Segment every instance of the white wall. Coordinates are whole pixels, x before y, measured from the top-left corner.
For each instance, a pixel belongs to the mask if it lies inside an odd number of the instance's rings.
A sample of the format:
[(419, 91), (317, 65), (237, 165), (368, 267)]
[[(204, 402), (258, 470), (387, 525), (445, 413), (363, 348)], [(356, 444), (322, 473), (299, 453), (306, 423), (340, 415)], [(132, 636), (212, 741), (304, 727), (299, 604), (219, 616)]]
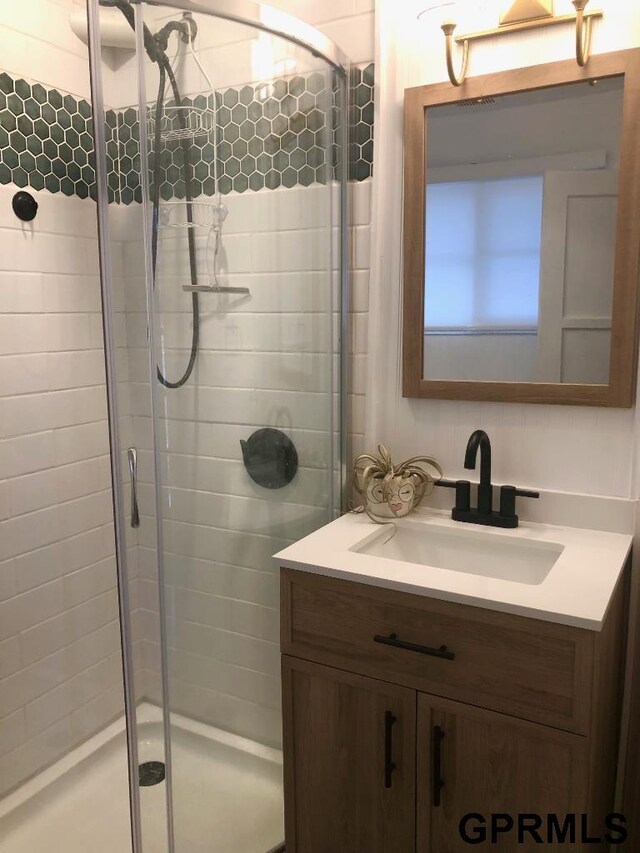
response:
[(350, 280), (351, 294), (351, 306), (349, 330), (350, 362), (350, 404), (351, 458), (348, 464), (366, 450), (365, 441), (365, 406), (367, 387), (368, 363), (368, 326), (370, 270), (371, 212), (371, 198), (372, 180), (350, 184), (351, 222), (350, 236), (351, 244)]
[[(374, 228), (379, 236), (374, 245), (376, 276), (370, 297), (377, 318), (369, 333), (371, 358), (368, 385), (368, 446), (384, 441), (401, 458), (418, 453), (430, 453), (440, 460), (448, 477), (462, 476), (464, 447), (473, 429), (486, 428), (494, 442), (494, 480), (551, 490), (631, 497), (635, 411), (572, 407), (410, 400), (401, 397), (401, 329), (402, 99), (405, 87), (446, 80), (441, 31), (436, 27), (427, 32), (416, 26), (415, 11), (407, 7), (403, 15), (397, 5), (385, 2), (378, 5), (379, 50), (376, 62), (377, 84), (382, 90), (383, 111), (376, 114), (376, 162), (377, 202), (374, 198)], [(572, 30), (563, 26), (547, 31), (491, 39), (473, 46), (469, 74), (478, 74), (571, 57), (574, 44)], [(640, 16), (636, 8), (622, 0), (609, 0), (600, 4), (606, 16), (594, 29), (593, 51), (602, 52), (640, 45)], [(556, 12), (570, 11), (570, 3), (558, 2)]]
[[(280, 736), (278, 616), (279, 604), (277, 569), (269, 555), (327, 520), (329, 438), (327, 428), (329, 359), (321, 352), (328, 344), (328, 271), (315, 245), (326, 245), (326, 227), (322, 223), (324, 187), (226, 195), (229, 214), (225, 240), (229, 284), (251, 287), (251, 298), (200, 296), (202, 342), (196, 370), (187, 388), (160, 394), (169, 419), (160, 423), (162, 464), (166, 592), (169, 618), (171, 706), (182, 713), (266, 743), (278, 744)], [(123, 428), (139, 451), (141, 523), (138, 540), (128, 551), (133, 590), (137, 697), (161, 702), (152, 430), (148, 405), (145, 296), (139, 235), (139, 210), (136, 205), (125, 208), (111, 207), (116, 264), (125, 270), (126, 348), (119, 353)], [(351, 185), (354, 223), (351, 335), (352, 369), (353, 454), (361, 452), (365, 382), (370, 182)], [(294, 483), (279, 492), (266, 492), (250, 480), (241, 462), (239, 440), (264, 425), (281, 426), (296, 442), (301, 466)], [(170, 245), (161, 250), (161, 261), (168, 264), (159, 280), (160, 324), (167, 348), (165, 370), (175, 380), (187, 362), (191, 330), (189, 298), (178, 288), (187, 268), (184, 250), (176, 255)]]
[[(280, 736), (277, 629), (278, 615), (277, 574), (268, 554), (326, 519), (328, 446), (317, 429), (332, 366), (322, 354), (329, 328), (316, 340), (314, 312), (327, 312), (322, 286), (328, 271), (314, 268), (318, 237), (328, 246), (328, 231), (312, 218), (324, 189), (263, 192), (261, 214), (254, 194), (227, 200), (232, 211), (226, 245), (231, 273), (245, 269), (253, 288), (253, 302), (218, 318), (204, 312), (202, 360), (194, 380), (199, 386), (167, 400), (172, 410), (170, 437), (175, 454), (163, 459), (173, 514), (168, 538), (167, 575), (170, 582), (172, 669), (180, 672), (176, 705), (187, 713), (273, 744)], [(3, 348), (0, 354), (0, 524), (3, 530), (0, 569), (0, 792), (13, 788), (122, 712), (122, 698), (94, 203), (42, 193), (40, 212), (31, 232), (7, 212), (13, 187), (0, 188), (4, 267), (0, 273), (0, 302)], [(142, 526), (139, 537), (128, 531), (138, 695), (160, 700), (151, 457), (146, 377), (144, 302), (140, 276), (139, 211), (113, 211), (119, 381), (123, 449), (134, 440), (140, 450)], [(0, 13), (3, 70), (85, 98), (90, 95), (86, 48), (67, 28), (73, 0), (41, 0), (18, 15), (5, 3)], [(291, 431), (301, 453), (301, 470), (286, 494), (266, 501), (238, 461), (238, 441), (254, 428), (282, 417), (281, 402), (297, 411), (301, 429)], [(354, 410), (361, 410), (364, 390), (370, 184), (352, 186), (354, 220), (353, 359)], [(365, 0), (346, 3), (281, 5), (322, 28), (359, 64), (373, 59), (373, 6)], [(107, 51), (105, 77), (107, 102), (129, 104), (137, 98), (124, 71), (133, 58)], [(245, 556), (219, 564), (212, 561), (219, 530), (205, 515), (231, 512), (221, 524), (242, 547), (251, 542)], [(168, 305), (167, 338), (187, 347), (188, 318)], [(229, 84), (246, 82), (221, 52), (217, 66)], [(199, 408), (206, 398), (223, 413), (220, 422)], [(248, 524), (254, 531), (240, 540), (234, 530)], [(170, 355), (172, 371), (183, 361), (183, 352)], [(194, 407), (194, 419), (184, 418), (185, 404)], [(224, 507), (218, 502), (219, 483), (223, 484)], [(245, 268), (252, 251), (256, 267)], [(362, 416), (354, 421), (361, 438)]]
[[(49, 764), (123, 712), (122, 679), (116, 585), (95, 206), (93, 201), (34, 191), (40, 208), (33, 224), (22, 224), (10, 210), (15, 187), (0, 186), (0, 795)], [(71, 32), (68, 22), (73, 0), (32, 0), (26, 4), (0, 4), (0, 70), (85, 98), (90, 94), (87, 49)]]
[(82, 741), (122, 711), (120, 643), (116, 591), (101, 316), (94, 203), (47, 193), (34, 193), (41, 207), (33, 225), (24, 225), (12, 214), (10, 202), (15, 187), (0, 187), (0, 501), (0, 794)]
[[(122, 712), (122, 699), (95, 217), (93, 202), (39, 193), (41, 208), (33, 228), (20, 225), (10, 212), (11, 186), (0, 190), (0, 415), (0, 794), (52, 762)], [(317, 189), (259, 193), (267, 201), (261, 227), (253, 193), (227, 201), (234, 212), (227, 243), (231, 271), (240, 270), (256, 244), (254, 229), (277, 225), (278, 245), (264, 232), (262, 251), (275, 272), (286, 266), (286, 275), (251, 276), (256, 311), (228, 312), (220, 322), (205, 312), (201, 364), (194, 379), (202, 393), (167, 398), (175, 409), (170, 436), (175, 455), (167, 458), (166, 479), (176, 511), (166, 559), (173, 611), (171, 665), (180, 675), (175, 706), (192, 715), (270, 743), (278, 743), (280, 727), (278, 673), (278, 595), (276, 570), (267, 557), (275, 548), (325, 520), (327, 447), (313, 423), (326, 391), (326, 371), (334, 369), (319, 352), (326, 341), (314, 340), (306, 312), (318, 310), (322, 275), (303, 246), (313, 247), (314, 211), (306, 202)], [(123, 449), (135, 440), (140, 451), (142, 520), (140, 538), (128, 532), (138, 696), (159, 699), (157, 598), (148, 399), (140, 393), (146, 374), (144, 305), (137, 244), (123, 279), (121, 264), (140, 236), (139, 208), (128, 213), (112, 208), (115, 226), (112, 256), (115, 266), (116, 322)], [(73, 0), (40, 0), (17, 14), (5, 3), (0, 11), (1, 70), (83, 97), (90, 96), (86, 48), (67, 28)], [(238, 441), (256, 427), (279, 417), (270, 400), (295, 400), (304, 429), (293, 433), (305, 462), (285, 499), (265, 501), (238, 461)], [(373, 4), (357, 0), (338, 4), (297, 3), (288, 10), (317, 23), (359, 63), (373, 58)], [(355, 203), (353, 319), (355, 411), (362, 412), (368, 279), (369, 183), (351, 187)], [(253, 557), (216, 562), (206, 513), (216, 514), (229, 512), (222, 526), (232, 531), (248, 519), (275, 531), (275, 539), (251, 534)], [(118, 67), (124, 56), (106, 52), (106, 91), (108, 103), (133, 103), (136, 97)], [(206, 397), (223, 410), (221, 422), (201, 411), (193, 421), (177, 416), (185, 403), (198, 407)], [(168, 314), (168, 336), (186, 346), (187, 315)], [(191, 536), (189, 515), (197, 513), (196, 535)], [(184, 353), (172, 356), (171, 371), (177, 370)], [(260, 341), (263, 349), (257, 357), (246, 350)], [(357, 414), (354, 427), (362, 434), (362, 415)], [(128, 303), (119, 287), (126, 282)]]
[[(199, 31), (195, 46), (215, 88), (219, 90), (294, 73), (304, 74), (327, 68), (325, 62), (293, 44), (250, 27), (211, 16), (194, 14)], [(296, 16), (303, 22), (312, 24), (344, 50), (352, 63), (362, 65), (372, 61), (374, 54), (374, 0), (333, 0), (317, 3), (306, 0), (277, 0), (269, 5)], [(134, 51), (105, 51), (105, 99), (114, 109), (136, 104), (138, 83), (137, 60)], [(185, 53), (173, 38), (167, 50), (173, 61), (178, 56), (175, 65), (183, 96), (207, 89), (203, 77), (190, 58), (180, 59)], [(181, 10), (145, 6), (143, 11), (145, 23), (153, 33), (167, 21), (179, 19)], [(146, 62), (145, 80), (148, 101), (156, 97), (157, 86), (157, 70), (150, 62)]]
[[(250, 297), (200, 295), (201, 343), (196, 370), (186, 387), (161, 393), (162, 500), (171, 701), (172, 709), (258, 741), (277, 746), (281, 735), (279, 665), (279, 572), (271, 554), (329, 520), (331, 383), (337, 380), (337, 360), (330, 355), (332, 326), (330, 242), (330, 187), (314, 187), (225, 196), (229, 210), (224, 241), (228, 285), (250, 287)], [(130, 278), (127, 287), (128, 363), (135, 442), (139, 449), (142, 517), (138, 562), (142, 647), (139, 659), (147, 699), (160, 700), (153, 510), (153, 458), (147, 400), (146, 316), (142, 290)], [(169, 378), (179, 377), (187, 361), (191, 334), (190, 298), (179, 289), (188, 269), (184, 233), (169, 230), (161, 235), (158, 284), (159, 325), (166, 349), (162, 365)], [(240, 441), (262, 426), (283, 428), (297, 446), (300, 467), (293, 483), (277, 491), (263, 489), (250, 479), (241, 460)], [(132, 208), (120, 210), (124, 270), (140, 269), (140, 245), (136, 231), (125, 224), (137, 213)], [(206, 281), (205, 240), (199, 241), (200, 274)], [(369, 202), (365, 187), (353, 190)]]
[[(497, 176), (488, 171), (487, 177), (516, 175), (561, 168), (618, 168), (622, 120), (622, 84), (617, 79), (592, 87), (585, 83), (580, 86), (562, 87), (547, 98), (535, 93), (501, 98), (493, 104), (461, 108), (457, 105), (436, 107), (429, 110), (429, 140), (428, 168), (467, 166), (461, 181), (471, 177), (477, 164), (478, 179), (484, 177), (482, 164), (495, 164)], [(437, 180), (456, 180), (456, 169), (450, 169), (437, 174)], [(555, 158), (564, 155), (563, 165), (553, 165)], [(604, 159), (603, 164), (586, 165), (589, 160)], [(545, 167), (545, 158), (549, 158), (549, 165)], [(431, 171), (430, 182), (435, 177)]]
[[(224, 196), (229, 211), (223, 240), (228, 283), (251, 287), (250, 299), (201, 295), (201, 348), (195, 373), (186, 388), (161, 392), (161, 431), (166, 591), (169, 619), (171, 708), (267, 744), (280, 741), (279, 655), (278, 634), (279, 606), (277, 567), (269, 556), (281, 546), (327, 520), (329, 372), (338, 368), (326, 354), (329, 343), (329, 189), (314, 187)], [(127, 352), (121, 352), (122, 417), (131, 416), (132, 441), (139, 450), (142, 518), (137, 553), (130, 555), (134, 585), (136, 660), (139, 694), (158, 703), (161, 697), (159, 647), (157, 564), (155, 549), (152, 438), (148, 404), (145, 297), (139, 207), (111, 208), (116, 263), (126, 271), (125, 287)], [(179, 375), (187, 361), (191, 335), (190, 299), (179, 289), (188, 271), (184, 234), (175, 232), (161, 239), (158, 288), (159, 319), (167, 350), (164, 368), (170, 379)], [(368, 233), (370, 217), (370, 182), (351, 185), (354, 213), (352, 326), (354, 343), (353, 372), (356, 448), (361, 446), (368, 274)], [(251, 481), (241, 463), (239, 439), (264, 425), (281, 426), (297, 444), (301, 467), (294, 483), (279, 492), (266, 492)], [(239, 41), (225, 45), (225, 38), (253, 35), (236, 27), (210, 27), (199, 17), (203, 61), (216, 86), (244, 84), (255, 78), (250, 58)], [(363, 62), (373, 57), (372, 13), (353, 3), (323, 10)], [(128, 63), (123, 73), (113, 75), (120, 88), (109, 93), (111, 103), (129, 103), (135, 71)], [(178, 73), (182, 90), (189, 90), (190, 65), (182, 64)], [(368, 33), (365, 47), (348, 41), (352, 32)], [(198, 257), (200, 276), (207, 275), (202, 237)], [(298, 4), (295, 13), (317, 9), (311, 3)], [(193, 89), (202, 89), (202, 80), (192, 79)], [(351, 18), (360, 9), (360, 28)], [(296, 51), (298, 62), (307, 61), (303, 52)]]
[(273, 0), (270, 5), (292, 14), (314, 25), (343, 49), (353, 63), (358, 64), (369, 62), (374, 58), (375, 26), (374, 18), (375, 0), (323, 0), (319, 3), (312, 0)]
[(494, 334), (484, 333), (479, 335), (435, 334), (424, 334), (424, 359), (423, 376), (433, 379), (483, 381), (535, 381), (535, 370), (538, 346), (537, 334)]
[(90, 94), (89, 70), (86, 47), (73, 33), (69, 25), (69, 16), (72, 10), (83, 4), (82, 0), (30, 0), (26, 3), (4, 2), (0, 4), (0, 69), (12, 75), (39, 82), (68, 93), (88, 99)]

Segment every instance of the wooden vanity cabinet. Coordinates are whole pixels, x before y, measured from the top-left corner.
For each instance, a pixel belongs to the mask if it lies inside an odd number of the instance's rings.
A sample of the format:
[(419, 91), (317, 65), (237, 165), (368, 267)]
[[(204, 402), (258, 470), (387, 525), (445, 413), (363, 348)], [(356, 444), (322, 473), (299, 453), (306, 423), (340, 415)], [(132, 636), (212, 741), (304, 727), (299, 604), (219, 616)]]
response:
[[(542, 848), (530, 834), (519, 844), (517, 830), (477, 843), (484, 825), (489, 834), (492, 814), (541, 815), (544, 849), (605, 852), (604, 817), (613, 811), (623, 669), (626, 585), (621, 578), (602, 631), (589, 631), (283, 568), (281, 572), (286, 853), (461, 853), (475, 848), (507, 853), (528, 853)], [(566, 815), (576, 815), (576, 843), (547, 844), (548, 816), (557, 814), (562, 827)], [(582, 836), (582, 814), (588, 815), (589, 837), (603, 837), (602, 843), (585, 842)], [(473, 812), (486, 820), (468, 819), (465, 829), (476, 844), (463, 840), (460, 821)], [(402, 645), (386, 644), (391, 636)], [(449, 657), (437, 656), (444, 646)]]
[(287, 849), (307, 853), (361, 851), (372, 853), (406, 853), (415, 849), (416, 704), (415, 691), (296, 659), (283, 657), (285, 753), (293, 760), (286, 785)]
[[(420, 781), (417, 800), (417, 850), (444, 853), (462, 853), (469, 850), (482, 837), (489, 841), (491, 814), (507, 814), (515, 819), (520, 813), (545, 817), (550, 814), (582, 814), (587, 801), (588, 755), (584, 737), (482, 709), (418, 694), (417, 737), (417, 777)], [(516, 845), (517, 833), (515, 825), (511, 832), (497, 835), (498, 842), (484, 848), (502, 851), (533, 851), (541, 848), (533, 837), (523, 836), (523, 843)], [(547, 821), (537, 832), (543, 840), (547, 840)], [(545, 845), (545, 849), (566, 849), (565, 846)], [(437, 749), (436, 738), (440, 738), (438, 759), (434, 754)], [(482, 821), (470, 815), (482, 815)]]

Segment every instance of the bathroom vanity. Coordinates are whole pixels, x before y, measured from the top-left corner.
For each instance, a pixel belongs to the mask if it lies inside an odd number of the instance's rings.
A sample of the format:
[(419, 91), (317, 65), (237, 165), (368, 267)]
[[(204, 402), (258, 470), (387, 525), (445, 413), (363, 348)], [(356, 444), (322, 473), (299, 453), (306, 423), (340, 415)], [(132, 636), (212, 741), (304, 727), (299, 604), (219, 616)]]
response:
[[(588, 815), (589, 839), (603, 838), (614, 801), (626, 626), (626, 586), (631, 536), (528, 523), (515, 530), (477, 530), (434, 511), (421, 510), (392, 527), (374, 525), (364, 516), (347, 515), (276, 555), (281, 569), (286, 835), (287, 853), (459, 853), (491, 831), (491, 814), (508, 814), (515, 824), (509, 833), (507, 817), (493, 849), (522, 852), (540, 848), (533, 834), (526, 834), (518, 845), (518, 816), (547, 843), (548, 815), (576, 816), (576, 849), (586, 840), (582, 815)], [(587, 844), (586, 850), (605, 851), (605, 841)]]

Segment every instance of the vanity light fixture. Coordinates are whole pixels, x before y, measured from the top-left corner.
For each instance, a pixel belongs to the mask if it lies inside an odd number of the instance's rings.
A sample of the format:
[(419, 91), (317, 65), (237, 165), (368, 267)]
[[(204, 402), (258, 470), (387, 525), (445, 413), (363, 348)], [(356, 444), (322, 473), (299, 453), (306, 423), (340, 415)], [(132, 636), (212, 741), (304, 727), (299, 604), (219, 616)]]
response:
[[(466, 79), (471, 42), (507, 33), (522, 32), (527, 30), (575, 22), (576, 44), (576, 61), (582, 67), (586, 66), (589, 59), (594, 19), (601, 18), (604, 13), (600, 10), (587, 11), (589, 0), (571, 0), (576, 14), (554, 15), (554, 0), (513, 0), (501, 16), (498, 27), (454, 37), (458, 21), (454, 18), (463, 6), (481, 9), (485, 4), (477, 0), (439, 0), (431, 3), (420, 11), (417, 18), (422, 18), (429, 13), (441, 11), (441, 28), (445, 37), (446, 60), (448, 75), (452, 84), (457, 87), (462, 85)], [(454, 41), (462, 46), (461, 70), (458, 74), (454, 67)]]
[(576, 56), (578, 64), (582, 67), (586, 66), (589, 58), (592, 38), (592, 28), (593, 20), (597, 13), (585, 14), (585, 10), (589, 0), (571, 0), (576, 10)]
[[(451, 83), (455, 86), (461, 86), (466, 78), (469, 58), (469, 39), (464, 39), (462, 43), (463, 52), (460, 72), (458, 75), (454, 69), (453, 48), (453, 34), (458, 24), (458, 17), (460, 13), (463, 0), (435, 0), (419, 11), (417, 18), (426, 20), (428, 16), (434, 15), (439, 22), (445, 37), (447, 72)], [(469, 8), (469, 2), (465, 7)]]

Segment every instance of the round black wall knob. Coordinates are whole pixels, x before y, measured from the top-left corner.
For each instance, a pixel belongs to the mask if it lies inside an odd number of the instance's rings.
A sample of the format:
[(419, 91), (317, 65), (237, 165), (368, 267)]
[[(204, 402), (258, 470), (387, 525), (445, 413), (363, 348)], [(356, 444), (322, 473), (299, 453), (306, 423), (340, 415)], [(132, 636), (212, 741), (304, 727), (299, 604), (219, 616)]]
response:
[(33, 196), (29, 193), (25, 191), (19, 191), (14, 196), (12, 200), (12, 208), (16, 216), (23, 221), (32, 221), (36, 216), (38, 209), (38, 204)]
[(296, 449), (290, 438), (280, 430), (269, 428), (264, 428), (256, 431), (246, 440), (240, 440), (244, 464), (250, 477), (259, 485), (265, 488), (274, 489), (282, 488), (292, 481), (296, 474), (298, 467), (298, 458)]

